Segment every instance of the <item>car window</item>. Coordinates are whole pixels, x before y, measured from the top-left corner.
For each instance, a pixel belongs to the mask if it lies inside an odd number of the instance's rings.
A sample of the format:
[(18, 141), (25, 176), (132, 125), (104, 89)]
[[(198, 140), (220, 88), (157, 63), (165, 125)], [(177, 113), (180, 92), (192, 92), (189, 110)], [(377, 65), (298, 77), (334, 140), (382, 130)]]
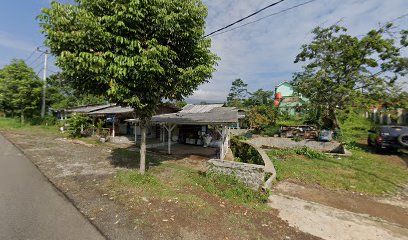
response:
[(403, 133), (408, 132), (408, 128), (406, 127), (400, 126), (396, 126), (394, 127), (390, 127), (390, 133), (394, 135), (398, 135)]

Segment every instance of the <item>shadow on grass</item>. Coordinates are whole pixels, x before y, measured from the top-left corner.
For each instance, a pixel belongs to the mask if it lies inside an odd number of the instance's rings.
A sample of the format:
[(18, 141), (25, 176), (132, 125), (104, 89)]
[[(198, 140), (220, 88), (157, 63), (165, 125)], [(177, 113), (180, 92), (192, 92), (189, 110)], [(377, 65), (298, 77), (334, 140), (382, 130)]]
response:
[(405, 164), (407, 168), (408, 166), (408, 150), (388, 149), (377, 149), (373, 146), (368, 146), (368, 145), (364, 143), (354, 142), (351, 147), (355, 147), (362, 150), (362, 151), (373, 154), (384, 156), (396, 156), (400, 158)]
[[(140, 167), (140, 156), (139, 149), (134, 147), (135, 146), (131, 146), (126, 148), (119, 148), (113, 149), (110, 157), (109, 158), (111, 164), (115, 167), (119, 167), (126, 168), (135, 169)], [(152, 166), (156, 166), (160, 165), (164, 161), (169, 159), (164, 156), (147, 151), (146, 152), (146, 169)]]

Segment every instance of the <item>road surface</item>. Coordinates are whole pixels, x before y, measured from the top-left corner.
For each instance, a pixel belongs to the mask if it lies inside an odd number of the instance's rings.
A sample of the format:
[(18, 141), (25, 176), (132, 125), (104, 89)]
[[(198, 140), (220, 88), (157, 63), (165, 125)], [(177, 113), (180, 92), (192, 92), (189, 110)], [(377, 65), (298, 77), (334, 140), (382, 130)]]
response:
[(76, 208), (57, 190), (52, 186), (30, 160), (25, 157), (21, 152), (0, 134), (0, 239), (5, 240), (22, 240), (26, 239), (35, 240), (49, 240), (56, 239), (61, 240), (70, 239), (77, 240), (81, 239), (94, 240), (105, 239), (88, 220), (84, 218)]

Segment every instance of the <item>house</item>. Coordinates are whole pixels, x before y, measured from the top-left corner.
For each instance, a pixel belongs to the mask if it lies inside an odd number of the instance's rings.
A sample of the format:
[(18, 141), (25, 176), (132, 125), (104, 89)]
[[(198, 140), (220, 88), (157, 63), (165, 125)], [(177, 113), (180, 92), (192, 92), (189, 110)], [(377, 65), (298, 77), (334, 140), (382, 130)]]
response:
[[(131, 118), (135, 118), (133, 108), (129, 107), (123, 107), (116, 104), (101, 104), (97, 105), (89, 105), (70, 108), (58, 111), (58, 118), (61, 120), (68, 119), (71, 114), (78, 113), (87, 115), (92, 118), (92, 124), (95, 126), (98, 121), (102, 121), (105, 130), (109, 131), (109, 135), (113, 137), (118, 136), (124, 136), (129, 135), (133, 136), (135, 132), (140, 132), (137, 126), (129, 125), (130, 124), (124, 120)], [(179, 108), (171, 104), (163, 104), (158, 107), (156, 114), (174, 113), (180, 110)], [(155, 138), (158, 131), (155, 126), (148, 129), (148, 137)]]
[(281, 113), (286, 113), (291, 116), (294, 116), (301, 112), (301, 106), (305, 105), (306, 104), (308, 100), (301, 95), (301, 94), (297, 92), (293, 85), (289, 82), (288, 81), (284, 81), (276, 86), (275, 89), (275, 100), (274, 102), (276, 106), (278, 106)]

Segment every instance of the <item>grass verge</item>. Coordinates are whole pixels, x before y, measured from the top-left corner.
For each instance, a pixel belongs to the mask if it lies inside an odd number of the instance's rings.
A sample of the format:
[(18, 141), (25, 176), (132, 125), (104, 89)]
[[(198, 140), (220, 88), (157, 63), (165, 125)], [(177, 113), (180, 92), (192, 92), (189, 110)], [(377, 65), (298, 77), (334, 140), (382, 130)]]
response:
[(58, 133), (58, 127), (56, 126), (37, 125), (25, 124), (21, 124), (19, 120), (10, 118), (0, 118), (0, 129), (5, 130), (23, 131), (28, 131), (36, 133), (40, 133), (44, 132), (51, 133)]
[(372, 154), (360, 149), (352, 150), (353, 156), (349, 157), (336, 158), (319, 153), (309, 149), (287, 149), (283, 150), (272, 150), (268, 152), (269, 157), (273, 160), (277, 173), (277, 181), (289, 179), (308, 184), (317, 184), (330, 189), (339, 189), (367, 193), (371, 195), (378, 195), (391, 194), (400, 191), (404, 185), (408, 184), (408, 170), (384, 160), (382, 155)]

